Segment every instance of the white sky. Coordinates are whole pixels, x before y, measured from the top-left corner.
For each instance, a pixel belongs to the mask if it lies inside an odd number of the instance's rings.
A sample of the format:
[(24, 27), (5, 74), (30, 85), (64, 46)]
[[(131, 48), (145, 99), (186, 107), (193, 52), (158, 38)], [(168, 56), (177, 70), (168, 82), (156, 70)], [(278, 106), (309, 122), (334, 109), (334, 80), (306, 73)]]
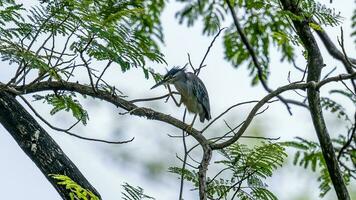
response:
[[(166, 172), (158, 177), (151, 176), (149, 181), (147, 177), (149, 172), (146, 165), (142, 166), (140, 160), (153, 164), (162, 161), (168, 163), (164, 169), (171, 164), (178, 163), (174, 153), (182, 153), (181, 141), (167, 137), (167, 133), (180, 135), (180, 131), (162, 123), (131, 116), (121, 116), (117, 113), (123, 111), (103, 102), (86, 100), (85, 104), (89, 109), (90, 121), (87, 127), (75, 129), (77, 133), (96, 138), (119, 139), (135, 137), (134, 143), (117, 146), (106, 145), (78, 140), (69, 136), (47, 129), (69, 157), (102, 195), (104, 200), (120, 199), (121, 185), (125, 182), (143, 187), (148, 194), (160, 199), (178, 199), (179, 181), (177, 177)], [(25, 199), (60, 199), (57, 193), (37, 168), (18, 146), (4, 128), (0, 126), (0, 175), (1, 179), (0, 184), (2, 199), (20, 200)], [(220, 36), (206, 61), (207, 66), (200, 75), (209, 92), (213, 118), (230, 106), (238, 102), (249, 100), (258, 100), (266, 94), (259, 86), (251, 88), (246, 65), (235, 69), (223, 59), (223, 50), (222, 41)], [(198, 65), (212, 39), (201, 35), (201, 28), (199, 24), (192, 28), (179, 25), (174, 17), (178, 4), (171, 1), (163, 14), (162, 19), (166, 44), (161, 48), (169, 65), (185, 65), (188, 51), (192, 57), (193, 64)], [(293, 107), (294, 116), (289, 116), (283, 104), (277, 102), (271, 105), (269, 110), (255, 119), (254, 128), (250, 128), (246, 135), (258, 128), (269, 137), (281, 137), (281, 140), (287, 140), (299, 136), (317, 140), (308, 113), (303, 108)], [(310, 194), (310, 199), (318, 199), (318, 187), (315, 176), (302, 169), (285, 164), (288, 166), (277, 170), (275, 175), (268, 180), (270, 188), (281, 200), (297, 199), (305, 194)], [(132, 99), (158, 95), (164, 93), (164, 88), (152, 90), (148, 89), (155, 83), (152, 79), (148, 80), (144, 79), (141, 70), (131, 70), (125, 74), (117, 73), (118, 69), (114, 67), (106, 74), (105, 79), (114, 84)], [(335, 2), (332, 4), (345, 18), (343, 25), (346, 41), (347, 49), (351, 56), (356, 58), (353, 39), (349, 39), (350, 27), (350, 17), (354, 8), (354, 1)], [(279, 56), (274, 52), (272, 56), (270, 86), (275, 89), (278, 85), (287, 84), (287, 74), (292, 67), (279, 63)], [(183, 108), (176, 108), (172, 102), (166, 104), (161, 101), (142, 105), (153, 107), (177, 117), (182, 116)], [(251, 106), (237, 108), (224, 118), (231, 124), (238, 124), (247, 114)], [(337, 135), (341, 122), (326, 114), (331, 134)], [(70, 123), (66, 114), (60, 114), (50, 119), (59, 126), (64, 127)], [(336, 66), (343, 72), (343, 68), (341, 64), (332, 59), (324, 52), (327, 71)], [(49, 119), (48, 107), (35, 102), (35, 107), (39, 109), (42, 115)], [(223, 126), (222, 120), (208, 133), (213, 135), (227, 129)], [(335, 42), (340, 32), (338, 28), (331, 28), (329, 34)], [(154, 70), (164, 73), (166, 65), (149, 64)], [(7, 71), (0, 74), (0, 81), (7, 80), (11, 73)], [(186, 199), (193, 199), (196, 194), (186, 189)], [(305, 65), (301, 55), (298, 61), (301, 67)], [(335, 199), (334, 192), (330, 192), (327, 199)], [(292, 72), (292, 78), (296, 80), (300, 75)]]

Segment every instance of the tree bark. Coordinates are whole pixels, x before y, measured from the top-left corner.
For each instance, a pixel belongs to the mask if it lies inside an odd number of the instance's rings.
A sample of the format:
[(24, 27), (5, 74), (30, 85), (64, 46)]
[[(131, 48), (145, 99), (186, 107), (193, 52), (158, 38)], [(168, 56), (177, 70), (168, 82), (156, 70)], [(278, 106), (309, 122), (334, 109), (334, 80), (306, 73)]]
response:
[[(339, 200), (351, 200), (348, 192), (337, 160), (335, 155), (335, 151), (323, 117), (322, 110), (320, 102), (320, 93), (317, 88), (312, 87), (307, 89), (307, 95), (311, 116), (315, 130), (319, 140), (325, 162), (331, 179), (337, 195)], [(293, 20), (293, 24), (296, 29), (296, 31), (304, 46), (307, 52), (308, 59), (307, 60), (308, 73), (307, 78), (307, 82), (319, 82), (320, 78), (321, 70), (324, 65), (323, 58), (321, 54), (317, 43), (314, 37), (306, 20), (301, 21)], [(282, 0), (281, 2), (285, 10), (288, 10), (297, 15), (300, 14), (297, 5), (295, 5), (293, 1), (286, 0)]]
[(50, 136), (12, 95), (4, 91), (0, 91), (0, 122), (12, 136), (22, 149), (38, 167), (64, 200), (65, 199), (70, 199), (69, 194), (69, 190), (66, 189), (64, 185), (59, 185), (56, 180), (49, 176), (51, 174), (57, 174), (66, 175), (81, 186), (91, 191), (100, 198), (99, 194), (91, 184), (86, 179), (79, 170), (65, 154), (54, 140)]

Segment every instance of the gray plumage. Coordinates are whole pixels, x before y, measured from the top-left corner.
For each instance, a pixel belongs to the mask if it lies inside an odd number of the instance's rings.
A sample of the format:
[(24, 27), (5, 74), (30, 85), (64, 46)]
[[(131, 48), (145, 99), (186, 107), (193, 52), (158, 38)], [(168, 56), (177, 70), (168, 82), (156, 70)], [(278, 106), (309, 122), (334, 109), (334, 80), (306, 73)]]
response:
[(203, 123), (205, 119), (210, 120), (211, 118), (209, 98), (208, 93), (204, 84), (199, 77), (198, 77), (193, 73), (189, 72), (185, 72), (185, 68), (173, 68), (164, 76), (163, 80), (151, 88), (154, 88), (163, 84), (173, 84), (181, 96), (181, 101), (187, 108), (188, 112), (199, 114), (200, 120)]

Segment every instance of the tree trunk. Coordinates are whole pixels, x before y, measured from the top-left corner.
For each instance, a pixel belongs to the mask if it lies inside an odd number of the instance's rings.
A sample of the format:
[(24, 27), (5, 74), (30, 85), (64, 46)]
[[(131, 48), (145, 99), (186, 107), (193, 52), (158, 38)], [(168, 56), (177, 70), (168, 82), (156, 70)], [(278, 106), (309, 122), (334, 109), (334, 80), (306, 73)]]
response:
[[(321, 105), (320, 100), (320, 95), (319, 91), (315, 88), (308, 88), (307, 92), (307, 96), (309, 104), (311, 117), (313, 122), (314, 128), (318, 137), (320, 145), (327, 167), (329, 174), (339, 200), (350, 200), (350, 197), (343, 179), (342, 174), (335, 155), (335, 151), (323, 117)], [(308, 60), (307, 67), (308, 69), (307, 82), (319, 82), (322, 68), (324, 65), (323, 58), (321, 54), (317, 43), (312, 33), (308, 24), (308, 21), (304, 20), (302, 21), (292, 20), (297, 33), (303, 44), (307, 52)], [(294, 1), (282, 0), (281, 2), (285, 10), (288, 10), (297, 15), (300, 14), (297, 6)]]
[(55, 141), (50, 136), (12, 95), (4, 91), (0, 91), (0, 122), (12, 136), (22, 149), (38, 167), (53, 186), (58, 192), (63, 199), (70, 199), (68, 190), (62, 185), (57, 184), (57, 181), (48, 175), (55, 174), (66, 175), (81, 186), (91, 191), (100, 198), (99, 194), (95, 189), (85, 178), (79, 170), (73, 163), (64, 153)]

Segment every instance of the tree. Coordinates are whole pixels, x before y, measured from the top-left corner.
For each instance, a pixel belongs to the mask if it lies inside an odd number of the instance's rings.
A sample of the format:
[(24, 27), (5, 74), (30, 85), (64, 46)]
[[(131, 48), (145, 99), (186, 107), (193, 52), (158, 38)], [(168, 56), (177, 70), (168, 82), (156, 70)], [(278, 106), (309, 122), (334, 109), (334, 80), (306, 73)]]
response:
[[(200, 131), (185, 122), (185, 114), (181, 120), (159, 111), (136, 105), (141, 102), (172, 98), (176, 93), (170, 91), (161, 97), (129, 100), (114, 86), (102, 79), (109, 67), (119, 66), (123, 73), (133, 67), (142, 69), (145, 77), (159, 81), (162, 76), (145, 67), (148, 60), (159, 63), (165, 63), (164, 57), (158, 48), (163, 39), (160, 14), (166, 4), (165, 0), (139, 1), (98, 1), (94, 0), (76, 1), (67, 0), (41, 1), (43, 5), (27, 8), (13, 0), (1, 1), (0, 24), (0, 52), (3, 62), (16, 69), (14, 76), (0, 82), (0, 122), (14, 138), (19, 145), (40, 169), (64, 199), (100, 199), (100, 195), (26, 109), (17, 101), (16, 97), (22, 100), (33, 114), (52, 129), (86, 140), (123, 145), (133, 140), (109, 141), (84, 137), (70, 131), (79, 123), (86, 124), (89, 117), (84, 107), (79, 103), (78, 96), (91, 97), (112, 104), (125, 111), (123, 115), (134, 115), (160, 121), (181, 130), (185, 153), (180, 167), (172, 167), (168, 170), (181, 178), (179, 199), (183, 198), (184, 181), (190, 181), (198, 190), (200, 199), (238, 198), (243, 199), (277, 199), (264, 184), (264, 180), (272, 175), (274, 170), (282, 165), (286, 155), (285, 148), (296, 147), (295, 164), (320, 170), (320, 188), (322, 197), (330, 190), (332, 184), (339, 199), (351, 199), (345, 185), (355, 178), (356, 118), (355, 106), (353, 110), (354, 119), (348, 116), (349, 112), (338, 102), (320, 95), (320, 90), (334, 81), (343, 85), (330, 89), (331, 94), (340, 94), (356, 103), (355, 65), (356, 60), (347, 56), (342, 32), (338, 47), (332, 42), (323, 26), (339, 26), (342, 19), (340, 14), (313, 0), (290, 1), (280, 0), (212, 1), (208, 0), (192, 1), (180, 0), (185, 5), (176, 15), (180, 22), (192, 27), (198, 19), (204, 21), (203, 34), (214, 37), (199, 66), (193, 66), (188, 53), (187, 65), (197, 74), (205, 68), (205, 61), (217, 37), (223, 34), (226, 59), (235, 67), (247, 63), (253, 86), (260, 84), (266, 91), (266, 96), (260, 100), (237, 103), (215, 117)], [(272, 138), (255, 138), (263, 140), (256, 146), (252, 147), (239, 142), (255, 117), (268, 109), (261, 109), (276, 100), (284, 104), (291, 115), (293, 106), (301, 106), (309, 112), (318, 138), (318, 142), (298, 138), (294, 141), (277, 142)], [(268, 78), (272, 72), (269, 66), (271, 47), (277, 47), (281, 55), (281, 60), (300, 71), (303, 79), (272, 89), (268, 84)], [(225, 121), (229, 131), (210, 139), (204, 133), (223, 116), (234, 108), (249, 103), (256, 103), (242, 123), (233, 127)], [(76, 121), (71, 127), (65, 129), (54, 126), (41, 116), (31, 105), (29, 98), (54, 106), (50, 113), (55, 114), (62, 110), (71, 112)], [(345, 70), (344, 74), (320, 77), (325, 64), (314, 34), (319, 37), (331, 56), (340, 61)], [(333, 139), (329, 135), (323, 114), (328, 109), (347, 122), (348, 133)], [(143, 194), (143, 189), (124, 184), (124, 199), (152, 198)], [(298, 67), (295, 63), (297, 49), (302, 49), (307, 65), (303, 68)], [(202, 153), (197, 166), (190, 164), (190, 152), (200, 149)], [(306, 92), (306, 96), (286, 98), (285, 91)], [(217, 165), (221, 170), (213, 176), (208, 176), (209, 165)], [(84, 83), (75, 76), (84, 72), (86, 78)], [(186, 140), (194, 140), (197, 144), (191, 147), (187, 146)], [(218, 152), (222, 155), (216, 160), (212, 160), (212, 155)], [(226, 24), (225, 19), (232, 19), (227, 29), (221, 27)], [(245, 14), (239, 18), (237, 11)], [(229, 177), (221, 175), (228, 171)]]

